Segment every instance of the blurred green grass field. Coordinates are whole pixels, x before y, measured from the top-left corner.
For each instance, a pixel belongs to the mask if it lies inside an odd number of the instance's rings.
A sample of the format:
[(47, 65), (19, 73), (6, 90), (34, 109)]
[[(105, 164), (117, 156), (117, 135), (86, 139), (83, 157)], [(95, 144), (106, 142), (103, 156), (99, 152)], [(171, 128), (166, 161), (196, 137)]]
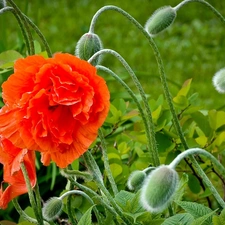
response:
[[(158, 47), (162, 57), (171, 92), (174, 96), (186, 79), (193, 78), (191, 93), (198, 92), (199, 96), (198, 100), (200, 105), (206, 108), (223, 108), (225, 104), (225, 96), (218, 93), (214, 90), (211, 80), (214, 73), (225, 66), (225, 25), (207, 8), (199, 3), (193, 2), (180, 9), (173, 25), (166, 31), (155, 38), (155, 41)], [(91, 19), (96, 11), (101, 7), (105, 5), (115, 5), (120, 7), (129, 13), (143, 25), (154, 11), (158, 8), (165, 5), (175, 6), (181, 1), (175, 0), (127, 0), (123, 1), (117, 0), (42, 0), (43, 1), (35, 0), (14, 0), (24, 13), (30, 17), (40, 29), (47, 39), (53, 52), (68, 52), (73, 54), (77, 42), (82, 35), (88, 31)], [(154, 98), (157, 98), (162, 92), (157, 65), (153, 52), (144, 36), (126, 19), (118, 13), (113, 11), (107, 11), (101, 15), (97, 23), (95, 32), (99, 35), (102, 40), (104, 47), (113, 49), (120, 53), (127, 61), (134, 70), (141, 81), (147, 93)], [(22, 36), (14, 16), (9, 12), (0, 16), (0, 52), (10, 49), (15, 49), (20, 50), (22, 45)], [(130, 79), (121, 65), (116, 59), (111, 56), (105, 56), (102, 64), (103, 64), (116, 72), (125, 79), (126, 82), (130, 83)], [(225, 2), (216, 0), (207, 1), (214, 6), (225, 17)], [(117, 83), (106, 77), (112, 93), (122, 91)]]

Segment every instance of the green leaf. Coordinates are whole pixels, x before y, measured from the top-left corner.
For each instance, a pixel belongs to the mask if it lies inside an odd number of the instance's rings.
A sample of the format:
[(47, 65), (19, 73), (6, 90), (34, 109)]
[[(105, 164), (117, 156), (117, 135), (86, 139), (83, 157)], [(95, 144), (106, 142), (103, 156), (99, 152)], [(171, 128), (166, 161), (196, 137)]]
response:
[(191, 223), (190, 225), (204, 225), (202, 224), (207, 225), (211, 225), (212, 223), (212, 217), (214, 213), (215, 215), (216, 210), (214, 211), (209, 213), (203, 216), (198, 218)]
[(42, 52), (40, 43), (36, 40), (34, 40), (34, 42), (35, 54), (38, 54)]
[(161, 112), (161, 114), (159, 118), (158, 119), (157, 124), (156, 131), (158, 131), (165, 127), (167, 124), (171, 122), (172, 118), (172, 116), (169, 110), (163, 110), (165, 111)]
[(129, 202), (130, 210), (131, 213), (134, 213), (143, 212), (143, 208), (140, 204), (140, 192), (137, 192)]
[[(33, 218), (35, 218), (35, 215), (33, 210), (32, 207), (29, 206), (27, 207), (26, 208), (24, 211), (27, 215)], [(20, 222), (25, 222), (23, 217), (20, 217), (19, 222), (22, 223)]]
[(134, 198), (135, 194), (133, 193), (122, 190), (115, 196), (115, 200), (118, 205), (125, 211), (127, 211), (127, 202), (132, 200)]
[(171, 217), (170, 217), (163, 222), (162, 225), (176, 225), (174, 224), (179, 225), (190, 225), (191, 222), (195, 220), (194, 219), (192, 215), (188, 213), (181, 213), (176, 215), (175, 215)]
[(192, 80), (193, 79), (189, 79), (185, 81), (182, 87), (179, 91), (177, 95), (180, 95), (187, 96), (188, 92), (189, 92)]
[[(186, 186), (188, 182), (188, 175), (185, 173), (183, 173), (181, 178), (180, 179), (177, 190), (173, 198), (174, 202), (179, 201), (181, 200), (185, 192)], [(175, 211), (177, 211), (177, 204), (173, 203), (174, 212)]]
[(187, 96), (188, 93), (190, 89), (191, 82), (192, 80), (190, 79), (186, 81), (185, 81), (182, 87), (177, 94), (173, 99), (173, 101), (176, 107), (181, 108), (181, 109), (185, 108), (190, 104), (188, 99)]
[(216, 130), (220, 127), (224, 125), (225, 125), (225, 112), (221, 111), (211, 110), (208, 112), (209, 118), (209, 123), (211, 128), (215, 130)]
[(199, 138), (195, 138), (195, 141), (202, 147), (203, 147), (207, 144), (208, 138), (206, 136), (202, 135), (202, 136), (197, 137)]
[(152, 112), (152, 117), (154, 122), (156, 122), (158, 119), (160, 115), (162, 110), (162, 106), (160, 105), (157, 109)]
[[(196, 203), (194, 202), (178, 201), (176, 203), (183, 208), (186, 212), (190, 214), (196, 219), (198, 219), (200, 217), (205, 216), (205, 215), (210, 213), (213, 212), (211, 209), (201, 204)], [(214, 213), (208, 218), (207, 219), (204, 224), (211, 225), (212, 221), (212, 216)]]
[(112, 104), (110, 104), (110, 111), (109, 115), (106, 120), (106, 122), (114, 124), (120, 121), (121, 121), (122, 112), (118, 109)]
[(157, 132), (155, 136), (156, 138), (158, 150), (160, 152), (166, 152), (166, 151), (173, 143), (171, 139), (166, 135), (165, 135), (162, 133)]
[(225, 223), (225, 209), (223, 209), (219, 216), (214, 215), (212, 221), (213, 221), (213, 225), (224, 225)]
[(193, 193), (198, 194), (201, 190), (201, 186), (198, 179), (196, 178), (197, 177), (191, 174), (189, 174), (188, 185), (190, 189)]
[(110, 163), (110, 169), (112, 172), (113, 177), (115, 178), (121, 174), (123, 170), (122, 166), (116, 163), (112, 163), (111, 165)]
[(78, 225), (92, 225), (92, 219), (91, 218), (92, 214), (91, 213), (94, 206), (91, 206), (84, 214), (81, 218), (78, 223)]
[(211, 130), (208, 120), (207, 116), (203, 115), (203, 113), (202, 113), (198, 111), (199, 112), (192, 113), (191, 116), (196, 123), (199, 128), (203, 131), (206, 136), (210, 136), (209, 135), (211, 131)]
[(125, 114), (126, 112), (126, 107), (127, 109), (126, 103), (122, 98), (119, 98), (115, 99), (112, 103), (117, 109), (121, 111), (122, 114)]
[(179, 95), (175, 97), (174, 96), (173, 101), (174, 103), (177, 108), (182, 108), (180, 109), (186, 108), (189, 104), (188, 99), (185, 97), (187, 96)]
[(129, 152), (130, 151), (130, 147), (129, 147), (127, 142), (121, 142), (118, 146), (118, 150), (120, 154), (125, 154)]
[(0, 69), (4, 69), (11, 68), (14, 66), (14, 62), (18, 59), (23, 57), (20, 53), (14, 50), (10, 50), (0, 53)]

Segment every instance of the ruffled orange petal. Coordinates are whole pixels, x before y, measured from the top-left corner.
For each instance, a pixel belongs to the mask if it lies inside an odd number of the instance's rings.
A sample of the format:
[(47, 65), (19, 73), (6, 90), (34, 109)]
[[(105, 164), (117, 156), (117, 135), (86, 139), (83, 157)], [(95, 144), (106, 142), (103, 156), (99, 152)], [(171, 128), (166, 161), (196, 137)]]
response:
[(32, 188), (36, 185), (36, 181), (35, 158), (35, 153), (31, 151), (24, 149), (20, 149), (12, 145), (12, 143), (6, 139), (2, 139), (0, 147), (0, 161), (3, 165), (3, 182), (8, 184), (7, 188), (4, 191), (2, 183), (1, 187), (0, 192), (0, 208), (5, 209), (10, 201), (14, 198), (22, 194), (27, 193), (27, 189), (25, 181), (20, 166), (21, 162), (23, 162), (27, 170), (30, 180)]

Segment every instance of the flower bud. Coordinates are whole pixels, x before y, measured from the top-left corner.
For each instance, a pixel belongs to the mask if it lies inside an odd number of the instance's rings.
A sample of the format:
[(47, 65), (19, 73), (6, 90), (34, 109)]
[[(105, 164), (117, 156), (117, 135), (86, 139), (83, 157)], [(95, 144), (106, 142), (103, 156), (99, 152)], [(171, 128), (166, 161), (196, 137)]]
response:
[(213, 79), (213, 83), (215, 87), (216, 90), (221, 93), (225, 93), (225, 68), (224, 68), (220, 70), (214, 75)]
[[(75, 55), (82, 59), (86, 60), (86, 61), (90, 59), (92, 55), (93, 55), (97, 52), (102, 49), (102, 43), (98, 35), (97, 35), (93, 33), (85, 33), (80, 39), (77, 44), (75, 51)], [(96, 65), (98, 64), (100, 60), (100, 56), (98, 56), (90, 63), (95, 66)]]
[(142, 171), (138, 170), (137, 170), (133, 172), (132, 172), (130, 176), (129, 177), (127, 184), (127, 185), (130, 191), (131, 190), (136, 190), (140, 189), (143, 183), (143, 182), (146, 177), (146, 173)]
[(62, 212), (63, 204), (62, 199), (57, 197), (53, 197), (49, 199), (44, 205), (42, 210), (44, 219), (46, 219), (48, 221), (52, 221), (56, 219), (61, 213)]
[(177, 188), (179, 179), (176, 171), (168, 166), (164, 165), (162, 165), (151, 172), (145, 180), (145, 182), (141, 191), (141, 198), (140, 200), (143, 207), (147, 210), (151, 212), (161, 212), (167, 207), (171, 200)]
[(176, 10), (170, 6), (165, 6), (156, 10), (151, 16), (146, 23), (145, 28), (146, 31), (152, 36), (154, 36), (163, 31), (167, 28), (172, 24), (176, 17)]

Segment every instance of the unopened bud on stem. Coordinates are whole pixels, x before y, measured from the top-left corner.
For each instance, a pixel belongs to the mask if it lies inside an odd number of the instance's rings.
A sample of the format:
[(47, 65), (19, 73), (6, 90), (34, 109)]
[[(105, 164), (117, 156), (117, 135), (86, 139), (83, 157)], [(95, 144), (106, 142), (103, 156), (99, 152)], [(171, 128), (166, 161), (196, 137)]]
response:
[[(97, 52), (102, 49), (102, 43), (98, 35), (97, 35), (93, 33), (85, 33), (80, 39), (77, 44), (75, 51), (75, 55), (82, 59), (86, 60), (87, 61)], [(100, 56), (98, 56), (92, 61), (92, 65), (96, 66), (99, 62), (100, 60)]]
[(141, 203), (143, 207), (147, 210), (151, 212), (161, 212), (167, 207), (171, 200), (174, 194), (177, 189), (179, 178), (177, 172), (173, 169), (168, 166), (164, 165), (162, 165), (151, 172), (145, 180), (145, 182), (141, 191)]
[(142, 185), (144, 180), (146, 177), (146, 173), (142, 171), (138, 170), (135, 171), (130, 174), (127, 184), (127, 185), (130, 190), (136, 190), (140, 189)]
[(151, 16), (146, 23), (145, 28), (148, 33), (152, 36), (154, 36), (168, 28), (173, 22), (175, 20), (176, 16), (176, 10), (170, 6), (165, 6), (156, 10)]
[(48, 221), (52, 221), (56, 219), (61, 213), (63, 208), (63, 202), (61, 198), (55, 197), (53, 197), (49, 199), (44, 205), (42, 210), (44, 219), (46, 219)]

